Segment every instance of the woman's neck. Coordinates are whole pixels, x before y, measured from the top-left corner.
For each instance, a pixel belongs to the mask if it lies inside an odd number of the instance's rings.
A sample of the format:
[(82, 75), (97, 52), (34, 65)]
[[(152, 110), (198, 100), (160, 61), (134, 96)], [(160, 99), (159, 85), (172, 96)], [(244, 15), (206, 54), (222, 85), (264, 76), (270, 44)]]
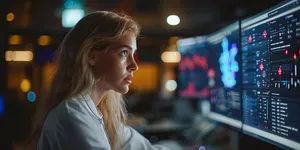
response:
[(98, 106), (104, 95), (106, 91), (107, 90), (97, 88), (93, 88), (95, 89), (92, 91), (91, 97), (96, 107), (97, 106)]

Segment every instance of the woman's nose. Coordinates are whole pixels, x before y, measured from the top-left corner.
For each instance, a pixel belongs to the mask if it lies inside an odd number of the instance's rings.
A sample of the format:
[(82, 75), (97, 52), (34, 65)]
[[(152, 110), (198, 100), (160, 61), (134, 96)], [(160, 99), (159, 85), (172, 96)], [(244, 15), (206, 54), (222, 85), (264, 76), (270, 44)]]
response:
[(129, 66), (128, 67), (128, 71), (133, 72), (138, 70), (138, 66), (134, 58), (132, 58), (130, 62), (131, 62)]

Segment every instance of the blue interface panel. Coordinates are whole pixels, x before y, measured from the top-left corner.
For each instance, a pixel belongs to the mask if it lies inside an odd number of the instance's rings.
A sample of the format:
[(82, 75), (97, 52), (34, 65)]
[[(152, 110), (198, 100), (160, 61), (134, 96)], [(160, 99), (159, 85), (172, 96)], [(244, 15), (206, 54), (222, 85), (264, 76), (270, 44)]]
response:
[(225, 123), (238, 129), (241, 129), (242, 125), (241, 104), (241, 66), (240, 68), (241, 61), (240, 38), (240, 25), (238, 21), (208, 36), (207, 41), (207, 46), (209, 50), (209, 68), (208, 74), (209, 80), (209, 85), (211, 89), (210, 94), (211, 112), (209, 115), (210, 118), (219, 122)]
[(262, 13), (241, 22), (242, 48), (242, 67), (243, 89), (242, 94), (243, 104), (243, 132), (286, 149), (300, 149), (300, 70), (300, 11), (299, 0), (286, 1)]

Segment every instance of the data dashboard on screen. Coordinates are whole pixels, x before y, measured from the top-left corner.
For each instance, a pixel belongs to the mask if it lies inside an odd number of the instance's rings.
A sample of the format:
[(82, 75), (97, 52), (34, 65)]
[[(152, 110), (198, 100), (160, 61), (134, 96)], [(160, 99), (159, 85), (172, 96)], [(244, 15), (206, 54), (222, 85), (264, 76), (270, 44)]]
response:
[(243, 132), (281, 147), (289, 149), (300, 149), (300, 70), (300, 19), (299, 15), (300, 6), (299, 0), (291, 0), (278, 4), (278, 5), (250, 18), (246, 19), (241, 22), (242, 50), (242, 77), (243, 88), (242, 92), (243, 108)]
[(206, 36), (197, 36), (199, 37), (194, 37), (177, 40), (177, 44), (178, 50), (181, 55), (181, 59), (178, 65), (178, 71), (177, 75), (178, 81), (178, 96), (183, 97), (206, 98), (209, 96), (208, 77), (208, 51), (206, 47)]
[(208, 74), (209, 79), (210, 95), (211, 111), (209, 117), (214, 120), (227, 124), (236, 128), (241, 129), (242, 125), (241, 104), (241, 70), (240, 66), (241, 62), (240, 37), (240, 25), (238, 21), (212, 34), (207, 36), (207, 45), (209, 52), (209, 59), (208, 63), (209, 67)]

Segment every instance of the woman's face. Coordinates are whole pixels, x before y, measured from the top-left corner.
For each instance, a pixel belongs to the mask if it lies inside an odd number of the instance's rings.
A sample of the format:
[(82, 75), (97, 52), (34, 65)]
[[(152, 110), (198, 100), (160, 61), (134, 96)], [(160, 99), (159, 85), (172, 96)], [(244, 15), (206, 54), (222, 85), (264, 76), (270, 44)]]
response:
[(101, 53), (93, 52), (89, 59), (89, 62), (92, 66), (96, 79), (101, 79), (97, 85), (103, 90), (113, 90), (120, 93), (124, 94), (128, 92), (130, 83), (133, 76), (133, 72), (137, 70), (138, 68), (137, 64), (134, 58), (134, 54), (137, 48), (136, 41), (136, 35), (132, 32), (128, 32), (117, 41), (109, 45), (106, 53)]

